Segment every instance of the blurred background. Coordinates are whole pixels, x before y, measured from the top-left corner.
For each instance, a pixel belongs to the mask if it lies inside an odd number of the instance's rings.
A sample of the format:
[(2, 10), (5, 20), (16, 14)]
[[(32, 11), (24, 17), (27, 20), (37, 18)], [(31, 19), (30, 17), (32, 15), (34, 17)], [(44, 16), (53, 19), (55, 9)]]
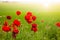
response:
[[(14, 19), (19, 19), (22, 23), (23, 26), (20, 28), (19, 27), (20, 32), (17, 36), (16, 40), (60, 40), (60, 27), (58, 27), (54, 24), (57, 22), (60, 22), (60, 0), (0, 0), (0, 40), (6, 40), (6, 36), (7, 37), (5, 32), (2, 32), (2, 28), (1, 30), (3, 24), (5, 20), (9, 21), (9, 24), (11, 24)], [(30, 30), (31, 26), (32, 25), (30, 25), (25, 21), (24, 17), (28, 11), (31, 11), (33, 14), (34, 15), (37, 17), (36, 21), (33, 22), (38, 24), (38, 31), (35, 33)], [(16, 14), (16, 11), (19, 10), (23, 13), (18, 17)], [(11, 32), (8, 33), (9, 37), (8, 35), (8, 40), (14, 40), (11, 36)], [(12, 18), (11, 20), (7, 20), (6, 17), (7, 16), (9, 15), (13, 17)]]

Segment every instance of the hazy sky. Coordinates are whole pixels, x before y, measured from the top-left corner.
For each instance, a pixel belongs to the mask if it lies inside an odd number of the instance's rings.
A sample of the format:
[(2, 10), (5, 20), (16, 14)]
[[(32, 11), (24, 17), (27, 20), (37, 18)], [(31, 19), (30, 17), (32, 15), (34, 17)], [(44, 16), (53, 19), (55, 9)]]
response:
[(32, 5), (36, 4), (34, 5), (38, 4), (37, 5), (38, 10), (39, 8), (43, 8), (43, 9), (51, 11), (55, 10), (60, 11), (60, 0), (0, 0), (1, 1), (5, 1), (12, 2), (16, 2), (26, 4), (34, 4)]
[(12, 1), (23, 2), (28, 2), (26, 3), (31, 2), (38, 2), (36, 3), (45, 2), (53, 3), (56, 2), (54, 3), (60, 2), (60, 0), (0, 0), (1, 1)]

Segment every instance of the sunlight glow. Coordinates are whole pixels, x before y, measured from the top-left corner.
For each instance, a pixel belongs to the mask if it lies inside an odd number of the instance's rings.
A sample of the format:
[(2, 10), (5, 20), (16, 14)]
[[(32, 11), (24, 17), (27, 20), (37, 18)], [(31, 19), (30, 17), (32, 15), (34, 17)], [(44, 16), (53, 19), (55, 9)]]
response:
[(48, 8), (50, 4), (59, 3), (60, 3), (60, 0), (0, 0), (0, 2), (5, 1), (12, 2), (16, 2), (26, 4), (30, 3), (28, 4), (41, 4), (45, 7)]
[(47, 8), (50, 6), (48, 5), (50, 4), (46, 3), (42, 5)]
[(35, 3), (42, 3), (46, 2), (50, 3), (54, 3), (58, 2), (56, 3), (60, 2), (60, 0), (0, 0), (0, 1), (4, 1), (13, 2), (17, 2), (28, 3), (32, 3), (30, 2)]

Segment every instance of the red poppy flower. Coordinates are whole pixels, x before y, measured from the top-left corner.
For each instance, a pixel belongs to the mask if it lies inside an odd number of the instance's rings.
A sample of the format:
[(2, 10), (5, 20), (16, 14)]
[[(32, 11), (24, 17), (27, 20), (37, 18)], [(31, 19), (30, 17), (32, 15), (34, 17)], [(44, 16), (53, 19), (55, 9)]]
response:
[(19, 31), (16, 27), (14, 30), (13, 28), (13, 33), (16, 34), (20, 33), (19, 32)]
[(21, 25), (21, 22), (19, 20), (15, 19), (13, 23), (14, 25), (19, 26)]
[(32, 12), (27, 12), (27, 15), (32, 16)]
[(25, 18), (25, 20), (28, 20), (32, 17), (27, 15), (26, 15)]
[(33, 19), (32, 21), (31, 16), (27, 15), (26, 14), (25, 19), (29, 24), (32, 23)]
[(8, 24), (8, 22), (6, 20), (4, 23), (4, 26), (7, 26)]
[(32, 31), (37, 32), (37, 28), (31, 28)]
[(37, 31), (37, 24), (33, 23), (35, 24), (32, 24), (32, 26), (31, 30), (35, 32)]
[(36, 28), (37, 26), (37, 24), (33, 23), (32, 26), (32, 28)]
[(56, 26), (60, 27), (60, 22), (58, 22), (57, 21)]
[(10, 20), (11, 18), (11, 16), (7, 16), (6, 18)]
[(35, 21), (36, 20), (36, 16), (32, 16), (33, 21)]
[(16, 14), (19, 15), (21, 14), (21, 11), (17, 11)]
[(31, 22), (32, 24), (32, 21), (34, 20), (30, 19), (26, 21), (30, 24)]
[(2, 29), (3, 31), (8, 32), (12, 29), (8, 26), (3, 26)]

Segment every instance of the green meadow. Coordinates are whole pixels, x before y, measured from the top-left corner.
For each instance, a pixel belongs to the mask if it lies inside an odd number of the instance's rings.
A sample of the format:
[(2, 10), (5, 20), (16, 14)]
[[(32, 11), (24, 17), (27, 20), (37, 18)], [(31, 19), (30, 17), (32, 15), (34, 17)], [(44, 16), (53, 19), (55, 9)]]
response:
[[(55, 5), (55, 6), (51, 6), (51, 10), (48, 9), (47, 10), (38, 5), (35, 5), (35, 4), (22, 4), (22, 3), (16, 3), (14, 2), (14, 3), (5, 3), (6, 2), (2, 3), (0, 2), (0, 16), (2, 16), (2, 17), (0, 17), (0, 40), (60, 40), (60, 28), (55, 25), (56, 22), (60, 22), (60, 9), (59, 9), (60, 7)], [(8, 33), (8, 36), (7, 36), (7, 33), (2, 30), (2, 26), (5, 20), (7, 20), (10, 25), (13, 22), (14, 19), (17, 19), (21, 21), (22, 27), (17, 28), (20, 30), (19, 34), (17, 35), (16, 39), (14, 39), (12, 38), (12, 35), (11, 35), (12, 33), (10, 32)], [(33, 23), (37, 23), (38, 24), (38, 31), (35, 33), (33, 31), (31, 31), (31, 24), (28, 24), (26, 21), (24, 17), (28, 11), (31, 11), (33, 13), (33, 15), (35, 15), (37, 18)], [(21, 15), (19, 16), (16, 15), (16, 11), (19, 10), (22, 12)], [(8, 15), (12, 16), (12, 19), (11, 20), (8, 20), (6, 19), (6, 16), (8, 16)], [(42, 19), (44, 22), (42, 23)], [(56, 6), (56, 7), (55, 7)]]

